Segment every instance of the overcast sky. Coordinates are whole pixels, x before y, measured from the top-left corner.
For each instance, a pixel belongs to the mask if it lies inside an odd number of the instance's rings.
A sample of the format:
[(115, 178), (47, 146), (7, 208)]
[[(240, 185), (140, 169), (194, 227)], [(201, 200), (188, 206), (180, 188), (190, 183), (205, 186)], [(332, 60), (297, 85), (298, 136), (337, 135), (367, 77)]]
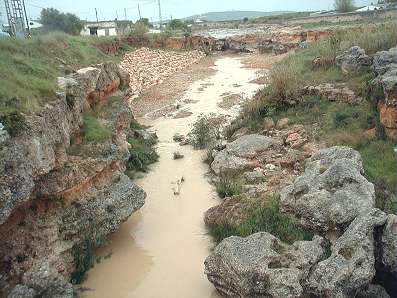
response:
[[(272, 11), (304, 11), (311, 10), (332, 9), (334, 0), (161, 0), (163, 15), (163, 19), (174, 18), (181, 18), (196, 14), (214, 11), (241, 10)], [(42, 8), (52, 7), (65, 12), (69, 12), (77, 14), (81, 19), (88, 20), (95, 20), (95, 8), (98, 8), (98, 15), (100, 20), (109, 19), (114, 19), (118, 16), (119, 19), (125, 19), (125, 11), (129, 20), (136, 20), (138, 17), (138, 3), (140, 3), (142, 16), (153, 19), (154, 21), (158, 20), (158, 11), (157, 0), (72, 0), (25, 0), (28, 16), (34, 19), (38, 17)], [(356, 5), (365, 5), (371, 3), (371, 0), (356, 0)], [(4, 1), (0, 0), (0, 4), (2, 16), (2, 20), (5, 20)]]

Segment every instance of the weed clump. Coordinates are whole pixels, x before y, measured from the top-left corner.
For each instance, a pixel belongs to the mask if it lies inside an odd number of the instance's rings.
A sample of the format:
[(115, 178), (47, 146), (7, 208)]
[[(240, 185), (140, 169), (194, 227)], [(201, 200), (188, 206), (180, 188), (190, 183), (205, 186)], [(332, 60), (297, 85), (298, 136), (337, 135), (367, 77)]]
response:
[(178, 151), (177, 151), (173, 153), (173, 159), (176, 160), (183, 159), (184, 157), (185, 156)]
[(225, 121), (224, 116), (216, 116), (213, 114), (208, 115), (201, 115), (195, 123), (194, 122), (193, 128), (189, 134), (190, 139), (192, 144), (195, 149), (204, 149), (214, 147), (217, 141), (219, 141), (221, 137), (221, 132)]
[(286, 215), (281, 213), (280, 208), (280, 200), (279, 196), (272, 196), (266, 203), (254, 202), (247, 208), (248, 215), (247, 219), (237, 226), (232, 226), (228, 224), (222, 224), (210, 227), (210, 233), (218, 243), (227, 237), (234, 236), (246, 237), (258, 232), (267, 232), (277, 237), (281, 240), (290, 244), (296, 241), (305, 240), (312, 240), (313, 234), (301, 227)]
[(111, 129), (107, 127), (103, 124), (96, 118), (95, 117), (90, 115), (86, 115), (84, 118), (84, 138), (86, 142), (99, 143), (107, 140), (111, 138), (112, 133)]
[(94, 267), (95, 263), (99, 263), (101, 261), (97, 257), (95, 253), (95, 249), (105, 244), (103, 237), (98, 237), (90, 235), (83, 241), (81, 245), (75, 246), (73, 249), (73, 253), (75, 269), (71, 276), (71, 282), (74, 284), (81, 284), (85, 280), (87, 272)]
[(127, 174), (131, 177), (136, 172), (148, 172), (148, 166), (158, 161), (159, 157), (154, 148), (153, 147), (156, 142), (154, 141), (134, 138), (130, 138), (128, 141), (130, 145), (130, 157), (127, 163)]
[(216, 190), (218, 194), (221, 198), (231, 197), (239, 195), (242, 193), (242, 181), (241, 181), (239, 173), (235, 171), (226, 171), (226, 172), (221, 173), (219, 182), (216, 183)]

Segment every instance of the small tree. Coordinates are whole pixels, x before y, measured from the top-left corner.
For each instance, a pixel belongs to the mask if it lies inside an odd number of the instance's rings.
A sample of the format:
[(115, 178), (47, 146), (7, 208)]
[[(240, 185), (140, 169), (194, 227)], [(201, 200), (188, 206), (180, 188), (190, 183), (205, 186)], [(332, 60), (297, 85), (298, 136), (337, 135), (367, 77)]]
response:
[(62, 31), (69, 34), (74, 35), (79, 35), (83, 27), (83, 23), (76, 15), (68, 13), (62, 13), (57, 10), (53, 8), (48, 8), (41, 11), (40, 21), (42, 24), (45, 30), (52, 31)]
[(191, 29), (184, 21), (177, 19), (172, 19), (167, 25), (167, 30), (174, 31), (181, 31), (185, 34), (189, 34), (191, 33)]
[(350, 12), (354, 10), (355, 9), (354, 0), (335, 0), (334, 4), (335, 10), (336, 10), (341, 13)]
[(142, 18), (135, 23), (137, 24), (141, 24), (147, 27), (148, 28), (153, 28), (153, 26), (150, 22), (148, 18)]

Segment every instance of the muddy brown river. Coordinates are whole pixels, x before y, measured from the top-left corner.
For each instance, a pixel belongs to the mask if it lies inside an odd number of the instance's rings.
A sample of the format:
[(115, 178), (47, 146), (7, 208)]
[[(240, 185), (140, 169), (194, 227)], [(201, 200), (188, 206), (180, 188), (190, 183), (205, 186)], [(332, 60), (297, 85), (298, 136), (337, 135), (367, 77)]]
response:
[[(203, 223), (203, 213), (212, 206), (219, 204), (219, 200), (213, 188), (206, 177), (209, 167), (202, 162), (204, 152), (195, 150), (190, 146), (181, 147), (172, 140), (175, 133), (187, 134), (200, 114), (216, 113), (232, 116), (238, 112), (238, 107), (225, 111), (217, 105), (225, 94), (239, 94), (246, 98), (251, 97), (261, 86), (249, 82), (257, 78), (257, 70), (245, 68), (238, 57), (222, 57), (217, 60), (214, 67), (216, 71), (210, 78), (193, 83), (183, 96), (181, 102), (185, 102), (181, 109), (189, 111), (193, 114), (187, 118), (175, 119), (170, 115), (153, 120), (148, 117), (140, 122), (151, 125), (158, 135), (159, 139), (157, 151), (160, 156), (160, 161), (152, 166), (150, 172), (135, 182), (147, 192), (146, 205), (131, 217), (110, 239), (109, 244), (97, 252), (101, 255), (112, 253), (110, 258), (104, 260), (90, 271), (83, 287), (91, 290), (84, 293), (84, 297), (95, 297), (99, 298), (120, 297), (192, 298), (219, 297), (215, 289), (204, 274), (204, 261), (214, 245)], [(179, 197), (174, 194), (175, 183), (183, 177), (185, 181), (182, 185)], [(186, 158), (179, 160), (173, 160), (174, 151), (180, 151)]]

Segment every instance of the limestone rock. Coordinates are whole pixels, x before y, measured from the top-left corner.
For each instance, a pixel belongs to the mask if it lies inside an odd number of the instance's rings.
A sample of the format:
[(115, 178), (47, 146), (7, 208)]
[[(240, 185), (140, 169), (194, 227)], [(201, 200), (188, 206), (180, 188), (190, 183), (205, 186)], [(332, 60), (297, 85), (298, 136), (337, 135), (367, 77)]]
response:
[(264, 182), (266, 179), (266, 178), (262, 172), (256, 171), (252, 171), (254, 172), (248, 172), (244, 173), (244, 177), (245, 181), (249, 184), (256, 184)]
[[(37, 296), (47, 298), (71, 298), (76, 297), (75, 291), (72, 285), (68, 282), (46, 262), (42, 262), (44, 263), (37, 264), (30, 270), (24, 274), (23, 279), (23, 283), (27, 286), (35, 291)], [(28, 293), (30, 292), (28, 289)]]
[(252, 158), (256, 156), (256, 154), (264, 151), (272, 147), (279, 147), (280, 143), (273, 139), (262, 135), (254, 134), (246, 135), (241, 137), (234, 142), (230, 143), (226, 146), (226, 150), (228, 153), (238, 157), (245, 158)]
[(323, 239), (316, 236), (311, 242), (297, 242), (290, 246), (283, 243), (278, 239), (269, 233), (257, 233), (246, 238), (236, 237), (231, 237), (224, 240), (216, 247), (214, 251), (205, 261), (205, 272), (210, 282), (212, 282), (220, 293), (228, 297), (300, 297), (304, 292), (302, 282), (308, 275), (315, 264), (322, 259), (324, 254), (323, 243)]
[(372, 58), (365, 54), (365, 50), (357, 46), (354, 46), (349, 49), (342, 54), (336, 57), (336, 61), (335, 61), (337, 66), (341, 67), (342, 71), (349, 73), (350, 72), (357, 71), (361, 68), (367, 66), (371, 66), (372, 62)]
[(382, 235), (381, 241), (382, 253), (381, 262), (383, 267), (389, 272), (397, 276), (397, 216), (393, 214), (389, 215), (384, 229)]
[(248, 170), (254, 168), (254, 165), (252, 164), (247, 160), (228, 153), (226, 150), (222, 150), (224, 151), (216, 152), (214, 156), (214, 160), (211, 165), (211, 169), (218, 175), (222, 172), (229, 171), (237, 171)]
[(222, 171), (235, 170), (242, 170), (249, 169), (254, 167), (254, 165), (251, 161), (257, 154), (266, 150), (270, 148), (279, 147), (281, 146), (281, 143), (271, 138), (255, 134), (250, 135), (245, 135), (239, 138), (233, 142), (226, 145), (225, 149), (219, 152), (216, 152), (214, 156), (214, 160), (211, 167), (214, 172), (219, 175)]
[(374, 70), (377, 75), (382, 75), (392, 68), (395, 68), (397, 65), (397, 47), (393, 47), (387, 51), (383, 51), (377, 52), (374, 56), (372, 69)]
[(355, 150), (345, 147), (334, 147), (328, 149), (322, 150), (315, 154), (312, 158), (308, 160), (304, 174), (297, 178), (293, 184), (284, 188), (281, 193), (281, 200), (282, 210), (295, 216), (300, 222), (304, 226), (312, 230), (325, 233), (334, 231), (341, 232), (361, 213), (372, 208), (375, 203), (375, 195), (374, 186), (362, 176), (363, 168), (360, 154)]
[(241, 201), (241, 198), (237, 197), (233, 197), (231, 198), (227, 198), (222, 201), (222, 203), (207, 210), (204, 215), (204, 221), (207, 227), (213, 227), (222, 225), (226, 225), (230, 226), (235, 227), (242, 223), (243, 221), (247, 219), (247, 214), (246, 209), (247, 207), (245, 202)]
[(386, 214), (377, 209), (371, 209), (368, 213), (362, 214), (353, 221), (346, 231), (336, 242), (331, 249), (331, 256), (317, 265), (309, 279), (309, 287), (313, 294), (324, 297), (354, 297), (369, 284), (375, 276), (375, 246), (374, 239), (375, 229), (385, 224), (387, 218)]
[(8, 296), (8, 298), (32, 298), (36, 297), (36, 292), (35, 290), (24, 285), (17, 285)]
[(372, 284), (368, 286), (368, 288), (360, 292), (357, 296), (357, 298), (390, 298), (389, 294), (387, 292), (383, 287), (379, 285), (374, 285)]
[(133, 212), (139, 209), (144, 205), (146, 196), (145, 192), (137, 186), (126, 176), (122, 174), (118, 181), (113, 182), (108, 189), (90, 195), (85, 198), (81, 198), (78, 205), (72, 205), (68, 208), (66, 208), (62, 216), (62, 222), (59, 229), (64, 238), (76, 242), (84, 240), (92, 225), (96, 226), (95, 235), (98, 237), (106, 236), (116, 231), (118, 227), (130, 217)]
[(317, 95), (325, 98), (330, 101), (343, 102), (343, 103), (356, 104), (362, 102), (362, 98), (354, 93), (347, 85), (346, 83), (327, 83), (314, 86), (305, 86), (302, 93), (312, 95)]

